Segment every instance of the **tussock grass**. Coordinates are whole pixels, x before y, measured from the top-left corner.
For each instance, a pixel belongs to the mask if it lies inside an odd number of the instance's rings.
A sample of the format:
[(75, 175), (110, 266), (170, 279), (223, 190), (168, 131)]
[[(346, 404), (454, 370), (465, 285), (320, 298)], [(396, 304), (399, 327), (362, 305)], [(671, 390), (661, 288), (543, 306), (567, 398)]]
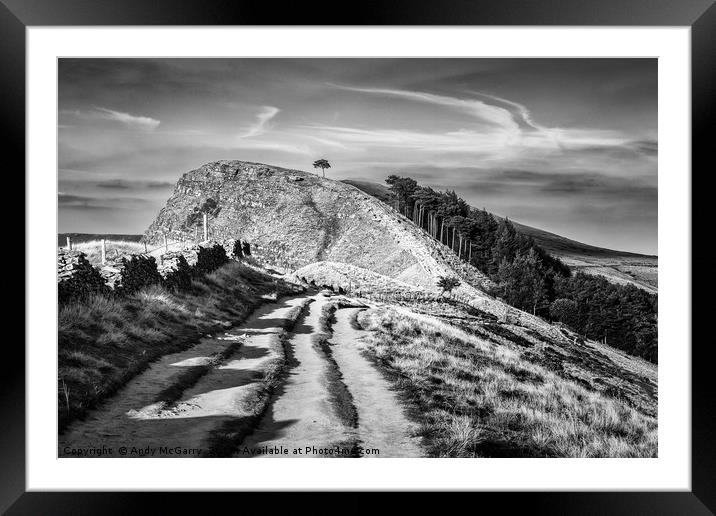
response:
[[(82, 416), (99, 402), (109, 396), (160, 356), (187, 348), (196, 343), (201, 336), (241, 322), (258, 305), (269, 299), (297, 292), (299, 288), (239, 262), (231, 262), (212, 273), (193, 281), (187, 291), (173, 292), (155, 284), (132, 295), (123, 297), (95, 295), (84, 301), (77, 301), (61, 306), (58, 316), (58, 374), (59, 424), (60, 432), (73, 420)], [(175, 397), (176, 393), (166, 392), (167, 399)]]
[(653, 457), (657, 455), (657, 424), (655, 419), (645, 415), (619, 400), (589, 390), (521, 357), (517, 351), (476, 337), (445, 323), (390, 309), (379, 309), (360, 313), (359, 322), (363, 328), (371, 331), (366, 352), (397, 386), (408, 406), (408, 413), (420, 423), (420, 431), (430, 455), (442, 457)]

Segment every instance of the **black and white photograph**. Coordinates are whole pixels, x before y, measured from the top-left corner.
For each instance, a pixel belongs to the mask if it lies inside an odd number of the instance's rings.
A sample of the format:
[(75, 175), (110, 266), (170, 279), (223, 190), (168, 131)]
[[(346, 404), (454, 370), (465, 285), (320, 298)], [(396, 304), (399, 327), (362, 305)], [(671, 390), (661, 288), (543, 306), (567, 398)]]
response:
[(535, 458), (658, 458), (658, 215), (657, 58), (270, 58), (58, 58), (57, 397), (58, 457), (65, 458)]

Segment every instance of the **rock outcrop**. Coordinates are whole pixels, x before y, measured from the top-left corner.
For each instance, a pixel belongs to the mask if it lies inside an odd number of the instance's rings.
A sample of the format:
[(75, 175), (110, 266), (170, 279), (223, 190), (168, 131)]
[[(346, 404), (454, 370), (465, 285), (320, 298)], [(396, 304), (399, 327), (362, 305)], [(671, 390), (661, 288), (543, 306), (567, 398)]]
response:
[(178, 181), (173, 194), (146, 232), (145, 237), (150, 243), (161, 243), (163, 233), (176, 240), (195, 234), (196, 210), (210, 199), (217, 204), (208, 218), (211, 237), (219, 241), (229, 238), (252, 242), (254, 254), (269, 264), (295, 270), (320, 260), (351, 264), (417, 287), (433, 290), (438, 276), (447, 274), (459, 276), (473, 295), (480, 296), (482, 288), (490, 285), (490, 281), (475, 268), (463, 263), (445, 246), (436, 241), (386, 204), (345, 183), (319, 177), (312, 173), (241, 161), (217, 161), (187, 173)]

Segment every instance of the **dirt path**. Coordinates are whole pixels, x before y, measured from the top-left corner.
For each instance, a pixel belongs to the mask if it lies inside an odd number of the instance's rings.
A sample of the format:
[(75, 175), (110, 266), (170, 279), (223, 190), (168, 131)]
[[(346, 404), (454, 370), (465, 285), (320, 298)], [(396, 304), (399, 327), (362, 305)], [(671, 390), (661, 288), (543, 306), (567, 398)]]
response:
[[(247, 403), (260, 387), (264, 373), (272, 360), (280, 359), (281, 353), (280, 337), (289, 317), (308, 299), (302, 296), (282, 300), (257, 309), (242, 326), (214, 338), (204, 338), (195, 346), (185, 351), (165, 356), (131, 381), (113, 397), (92, 413), (88, 420), (75, 422), (59, 439), (58, 452), (59, 457), (76, 454), (80, 451), (101, 448), (104, 456), (139, 457), (144, 449), (152, 456), (174, 457), (180, 450), (180, 456), (188, 456), (186, 450), (199, 450), (188, 453), (195, 456), (205, 452), (207, 448), (206, 438), (225, 422), (252, 415)], [(156, 400), (164, 398), (167, 388), (185, 383), (187, 370), (216, 362), (218, 353), (223, 358), (193, 385), (181, 394), (175, 404)], [(122, 453), (122, 447), (127, 447), (126, 453)]]
[[(319, 331), (319, 317), (327, 299), (319, 294), (310, 306), (308, 313), (303, 320), (298, 322), (288, 343), (289, 353), (289, 372), (284, 384), (275, 395), (273, 402), (255, 432), (244, 441), (237, 452), (236, 457), (258, 457), (257, 450), (264, 448), (282, 448), (288, 450), (289, 455), (276, 455), (261, 453), (261, 457), (305, 457), (328, 456), (320, 450), (327, 450), (337, 446), (342, 448), (355, 440), (355, 430), (346, 427), (337, 416), (330, 402), (326, 376), (327, 363), (325, 359), (313, 345), (313, 335)], [(294, 449), (302, 452), (294, 454)]]
[[(233, 449), (235, 457), (309, 457), (344, 456), (357, 446), (379, 450), (378, 457), (414, 457), (422, 455), (418, 439), (411, 437), (413, 429), (388, 382), (361, 352), (361, 340), (365, 333), (351, 327), (350, 321), (358, 309), (338, 309), (329, 351), (315, 346), (322, 310), (330, 298), (319, 295), (290, 298), (261, 307), (241, 326), (216, 337), (207, 337), (188, 350), (162, 357), (91, 414), (87, 420), (74, 422), (59, 439), (58, 456), (94, 456), (100, 448), (104, 457), (180, 457), (210, 455), (217, 452), (216, 437), (241, 427), (257, 429), (236, 446), (236, 433), (221, 444), (221, 456), (230, 455)], [(357, 427), (339, 416), (334, 403), (336, 372), (347, 389), (358, 416)], [(257, 406), (266, 404), (265, 378), (274, 373), (285, 352), (287, 375), (275, 391), (263, 416), (258, 421)], [(303, 315), (296, 321), (297, 310), (309, 303)], [(284, 328), (296, 322), (288, 335)]]
[(351, 321), (360, 308), (349, 308), (335, 311), (336, 323), (333, 329), (332, 354), (342, 373), (344, 381), (352, 395), (359, 415), (358, 424), (358, 436), (362, 447), (366, 449), (379, 449), (379, 455), (365, 454), (364, 457), (418, 457), (422, 456), (419, 438), (411, 436), (415, 429), (413, 425), (406, 417), (397, 396), (388, 382), (373, 365), (361, 353), (362, 345), (361, 341), (367, 332), (352, 328)]
[[(345, 451), (357, 447), (378, 450), (379, 454), (365, 454), (364, 457), (421, 457), (422, 453), (418, 438), (412, 437), (413, 425), (407, 420), (396, 394), (392, 391), (389, 383), (361, 352), (361, 339), (366, 333), (351, 327), (350, 320), (359, 309), (340, 309), (336, 311), (336, 322), (330, 342), (331, 354), (353, 399), (358, 415), (358, 428), (347, 427), (338, 416), (330, 398), (330, 384), (326, 376), (329, 366), (326, 356), (313, 346), (313, 335), (319, 331), (319, 319), (323, 308), (330, 300), (319, 294), (304, 320), (300, 321), (288, 342), (289, 354), (289, 374), (282, 388), (274, 395), (273, 402), (256, 431), (241, 444), (236, 456), (300, 457), (311, 456), (326, 456), (325, 450), (337, 447)], [(298, 449), (302, 450), (300, 454), (293, 452)]]

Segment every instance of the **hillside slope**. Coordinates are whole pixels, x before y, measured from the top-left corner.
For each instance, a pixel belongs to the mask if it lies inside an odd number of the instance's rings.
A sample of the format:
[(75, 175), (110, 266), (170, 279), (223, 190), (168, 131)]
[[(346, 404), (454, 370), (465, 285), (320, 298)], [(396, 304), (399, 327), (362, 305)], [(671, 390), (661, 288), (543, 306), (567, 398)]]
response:
[(459, 293), (488, 304), (493, 302), (482, 290), (491, 285), (491, 281), (475, 268), (462, 262), (445, 246), (437, 242), (381, 201), (348, 184), (320, 177), (311, 173), (240, 161), (220, 161), (207, 164), (185, 174), (178, 182), (173, 194), (145, 233), (145, 237), (153, 244), (161, 242), (163, 231), (176, 240), (194, 234), (194, 227), (187, 223), (193, 210), (210, 198), (216, 200), (220, 210), (210, 221), (212, 238), (238, 238), (246, 240), (275, 263), (282, 263), (295, 270), (318, 261), (347, 263), (428, 291), (436, 291), (436, 279), (442, 275), (456, 275), (463, 281)]
[(516, 230), (533, 238), (537, 244), (562, 261), (574, 270), (602, 276), (614, 283), (621, 284), (632, 284), (652, 293), (657, 293), (658, 287), (658, 257), (602, 248), (569, 239), (553, 233), (512, 221)]
[[(631, 283), (649, 292), (656, 293), (658, 289), (658, 257), (602, 248), (570, 239), (544, 230), (516, 222), (512, 219), (512, 224), (518, 232), (533, 238), (536, 243), (552, 255), (560, 259), (574, 270), (602, 276), (614, 283), (621, 284)], [(389, 204), (393, 201), (393, 195), (389, 188), (383, 184), (360, 180), (344, 180), (343, 182), (349, 184), (374, 197)]]
[[(493, 286), (489, 279), (473, 267), (462, 262), (447, 248), (383, 202), (351, 185), (299, 171), (240, 161), (220, 161), (207, 164), (184, 175), (178, 182), (174, 192), (144, 236), (152, 243), (159, 243), (165, 231), (174, 239), (194, 235), (195, 227), (188, 223), (194, 210), (210, 198), (219, 202), (209, 221), (212, 236), (218, 238), (237, 238), (251, 242), (260, 261), (288, 269), (295, 279), (341, 288), (381, 309), (404, 308), (433, 317), (487, 339), (495, 345), (515, 348), (528, 362), (540, 365), (571, 381), (577, 382), (597, 392), (622, 397), (645, 414), (656, 414), (657, 384), (657, 366), (593, 341), (583, 341), (573, 332), (507, 305), (487, 293)], [(454, 275), (462, 280), (451, 299), (441, 297), (435, 283), (440, 275)]]

